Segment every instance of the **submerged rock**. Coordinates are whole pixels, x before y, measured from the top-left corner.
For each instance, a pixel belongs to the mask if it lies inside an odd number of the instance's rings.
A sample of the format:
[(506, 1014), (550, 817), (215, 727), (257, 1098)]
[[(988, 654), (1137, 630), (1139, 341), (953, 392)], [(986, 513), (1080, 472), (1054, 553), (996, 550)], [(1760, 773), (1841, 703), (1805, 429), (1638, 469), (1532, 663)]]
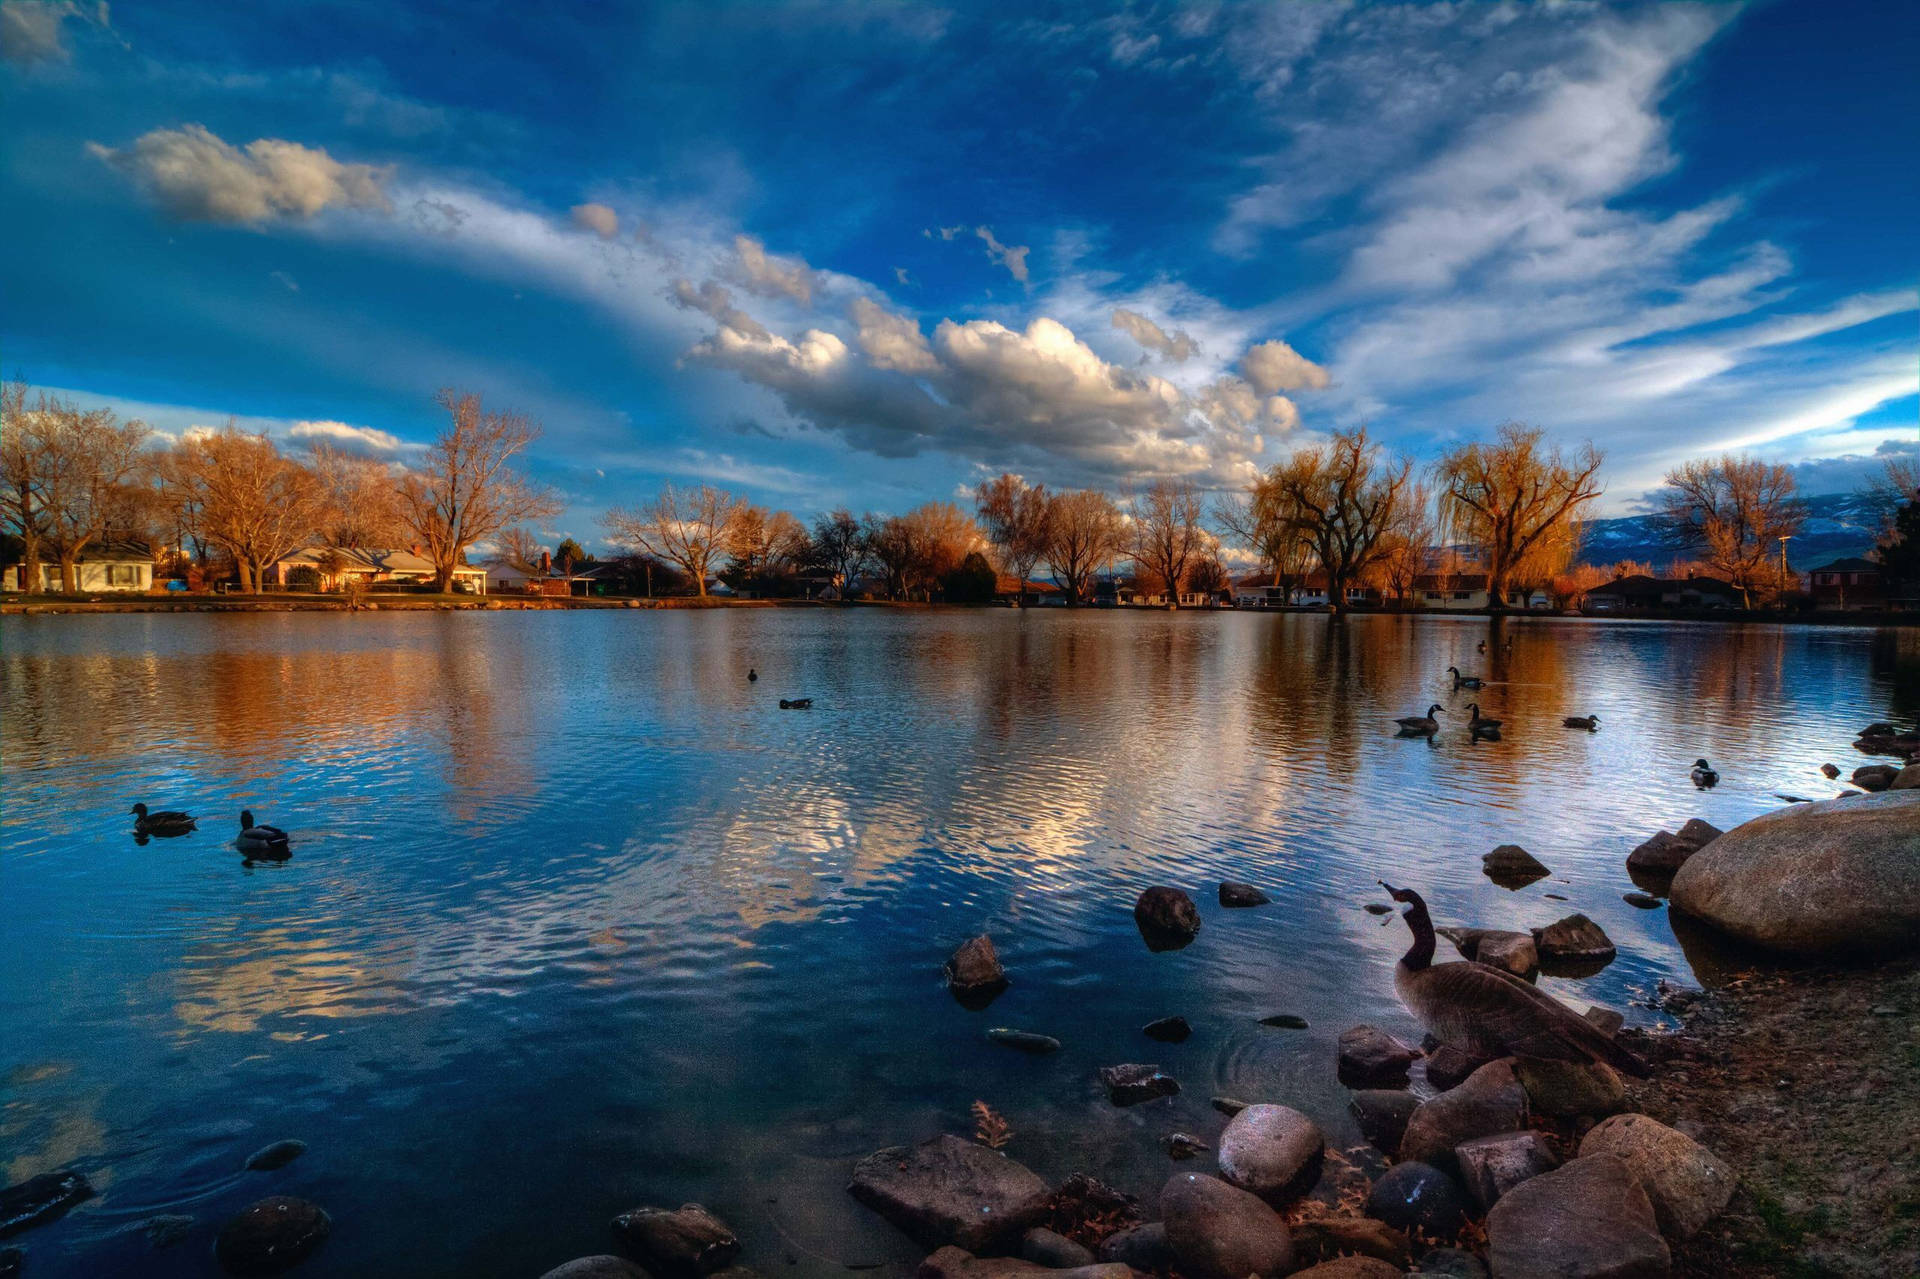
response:
[(1156, 1020), (1143, 1027), (1143, 1033), (1149, 1038), (1160, 1042), (1181, 1043), (1191, 1036), (1191, 1027), (1183, 1016), (1171, 1016)]
[(1453, 1166), (1453, 1148), (1471, 1139), (1515, 1131), (1525, 1127), (1528, 1111), (1526, 1093), (1516, 1077), (1510, 1059), (1503, 1059), (1481, 1066), (1463, 1083), (1420, 1104), (1410, 1117), (1400, 1148), (1400, 1159), (1424, 1162), (1447, 1170)]
[(1821, 765), (1819, 770), (1827, 779), (1834, 779), (1838, 777), (1841, 770), (1835, 765), (1830, 762)]
[(1181, 1132), (1175, 1132), (1162, 1139), (1170, 1157), (1176, 1160), (1185, 1160), (1193, 1158), (1209, 1149), (1208, 1144), (1192, 1134)]
[(1161, 1192), (1161, 1211), (1174, 1269), (1190, 1279), (1275, 1279), (1291, 1272), (1293, 1251), (1290, 1233), (1278, 1213), (1260, 1197), (1201, 1173), (1183, 1173), (1169, 1180)]
[(1034, 1227), (1021, 1236), (1020, 1255), (1022, 1259), (1051, 1269), (1072, 1269), (1095, 1264), (1097, 1259), (1089, 1249), (1045, 1227)]
[(1099, 1072), (1101, 1082), (1113, 1105), (1125, 1106), (1176, 1094), (1181, 1090), (1177, 1081), (1161, 1072), (1157, 1065), (1138, 1063), (1127, 1063), (1103, 1068)]
[(961, 1248), (949, 1245), (938, 1250), (924, 1260), (915, 1272), (917, 1279), (1054, 1279), (1134, 1279), (1124, 1266), (1094, 1264), (1065, 1269), (1053, 1269), (1023, 1259), (1008, 1257), (979, 1257)]
[(187, 1237), (196, 1223), (194, 1216), (183, 1214), (159, 1214), (147, 1219), (143, 1224), (143, 1229), (150, 1243), (156, 1248), (165, 1248), (173, 1246)]
[(1177, 888), (1157, 886), (1145, 890), (1137, 897), (1134, 913), (1136, 924), (1149, 949), (1157, 952), (1182, 948), (1193, 940), (1200, 928), (1200, 918), (1195, 904), (1187, 893)]
[(1625, 1162), (1613, 1154), (1577, 1158), (1559, 1169), (1536, 1176), (1510, 1189), (1494, 1206), (1486, 1219), (1491, 1269), (1496, 1276), (1553, 1276), (1557, 1279), (1660, 1279), (1670, 1273), (1671, 1255), (1658, 1227), (1650, 1200)]
[(1252, 1105), (1232, 1118), (1219, 1138), (1218, 1162), (1223, 1178), (1231, 1184), (1254, 1193), (1271, 1202), (1281, 1202), (1309, 1188), (1317, 1175), (1325, 1146), (1324, 1134), (1308, 1116), (1283, 1105)]
[(650, 1279), (647, 1271), (625, 1258), (605, 1254), (574, 1259), (544, 1273), (540, 1279)]
[(242, 1276), (276, 1275), (294, 1267), (320, 1247), (330, 1233), (331, 1218), (311, 1201), (288, 1196), (273, 1196), (253, 1203), (223, 1225), (215, 1241), (215, 1255), (221, 1266), (231, 1274)]
[(1408, 1082), (1410, 1065), (1420, 1057), (1420, 1052), (1387, 1032), (1365, 1024), (1343, 1031), (1338, 1040), (1338, 1079), (1347, 1087), (1370, 1088), (1403, 1086)]
[(1010, 1246), (1028, 1229), (1042, 1222), (1049, 1200), (1047, 1184), (1022, 1165), (982, 1146), (947, 1133), (909, 1147), (885, 1148), (857, 1162), (847, 1190), (855, 1198), (927, 1248), (953, 1244), (977, 1252)]
[(246, 1160), (245, 1169), (255, 1171), (270, 1171), (283, 1167), (300, 1157), (308, 1148), (305, 1142), (295, 1139), (285, 1139), (271, 1144), (258, 1150)]
[(965, 942), (952, 953), (945, 965), (945, 972), (950, 991), (959, 1002), (972, 1009), (983, 1008), (1007, 988), (1009, 983), (991, 940), (984, 934)]
[(1305, 1218), (1292, 1228), (1296, 1259), (1307, 1264), (1319, 1264), (1345, 1253), (1380, 1259), (1402, 1269), (1411, 1263), (1411, 1242), (1405, 1233), (1377, 1219), (1366, 1217), (1321, 1216)]
[(1462, 1249), (1447, 1247), (1426, 1250), (1420, 1257), (1418, 1274), (1425, 1279), (1488, 1279), (1487, 1268), (1477, 1255)]
[(1158, 1272), (1167, 1268), (1171, 1258), (1164, 1222), (1156, 1221), (1135, 1225), (1116, 1232), (1100, 1243), (1098, 1258), (1101, 1262), (1124, 1264), (1144, 1274)]
[(1500, 845), (1483, 856), (1483, 873), (1497, 884), (1510, 889), (1516, 889), (1530, 884), (1551, 874), (1550, 869), (1519, 845)]
[(1659, 909), (1663, 904), (1661, 899), (1647, 893), (1639, 891), (1633, 891), (1623, 894), (1622, 900), (1639, 909)]
[(1469, 1202), (1459, 1184), (1444, 1171), (1417, 1160), (1395, 1164), (1373, 1182), (1365, 1207), (1366, 1214), (1397, 1229), (1434, 1238), (1452, 1238), (1465, 1225), (1469, 1215)]
[(1578, 1150), (1582, 1158), (1605, 1154), (1621, 1157), (1646, 1192), (1663, 1235), (1676, 1242), (1689, 1238), (1728, 1205), (1735, 1183), (1734, 1173), (1723, 1161), (1693, 1139), (1646, 1116), (1637, 1114), (1623, 1114), (1604, 1120), (1585, 1135)]
[(1401, 1279), (1405, 1272), (1401, 1267), (1376, 1258), (1363, 1256), (1348, 1256), (1334, 1259), (1294, 1273), (1298, 1279)]
[(87, 1179), (77, 1171), (64, 1170), (38, 1175), (0, 1191), (0, 1239), (33, 1226), (57, 1219), (77, 1204), (91, 1197), (94, 1193)]
[(1374, 1147), (1389, 1155), (1397, 1153), (1409, 1119), (1420, 1102), (1412, 1093), (1401, 1089), (1368, 1089), (1355, 1092), (1349, 1100), (1349, 1108), (1364, 1136)]
[(727, 1226), (700, 1204), (690, 1202), (675, 1210), (642, 1206), (617, 1216), (611, 1224), (616, 1235), (653, 1273), (695, 1279), (730, 1267), (740, 1251), (740, 1241)]
[(1230, 908), (1246, 908), (1269, 904), (1272, 899), (1262, 891), (1252, 885), (1233, 881), (1225, 881), (1220, 884), (1218, 890), (1218, 898), (1220, 906)]
[(1048, 1054), (1058, 1051), (1062, 1046), (1059, 1040), (1046, 1035), (997, 1026), (986, 1031), (988, 1040), (1032, 1054)]
[(1488, 1210), (1508, 1191), (1522, 1182), (1559, 1166), (1560, 1162), (1538, 1132), (1527, 1130), (1499, 1134), (1467, 1141), (1456, 1147), (1455, 1155), (1465, 1187), (1482, 1212)]
[(1217, 1096), (1210, 1099), (1210, 1104), (1216, 1111), (1231, 1118), (1249, 1107), (1251, 1103), (1236, 1098)]
[(1303, 1030), (1309, 1027), (1308, 1021), (1303, 1017), (1292, 1014), (1278, 1014), (1259, 1019), (1259, 1024), (1272, 1028)]

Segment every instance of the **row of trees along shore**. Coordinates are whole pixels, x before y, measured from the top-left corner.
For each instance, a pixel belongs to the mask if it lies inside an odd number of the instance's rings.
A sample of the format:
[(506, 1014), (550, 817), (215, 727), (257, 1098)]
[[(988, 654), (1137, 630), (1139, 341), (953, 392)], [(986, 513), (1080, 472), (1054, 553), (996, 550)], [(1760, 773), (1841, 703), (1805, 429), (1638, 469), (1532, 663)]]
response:
[[(1021, 592), (1044, 571), (1071, 604), (1092, 600), (1097, 578), (1126, 566), (1141, 596), (1209, 597), (1233, 585), (1225, 561), (1257, 564), (1264, 579), (1289, 597), (1313, 577), (1336, 609), (1359, 587), (1407, 602), (1418, 579), (1482, 574), (1496, 608), (1519, 591), (1545, 590), (1563, 604), (1646, 564), (1580, 564), (1581, 527), (1601, 495), (1602, 453), (1590, 443), (1570, 451), (1546, 445), (1541, 430), (1509, 422), (1489, 440), (1461, 444), (1422, 470), (1355, 429), (1297, 450), (1238, 490), (1208, 497), (1189, 479), (1158, 479), (1121, 500), (1099, 489), (1053, 491), (1009, 474), (978, 484), (970, 510), (939, 500), (893, 516), (834, 508), (809, 522), (709, 484), (667, 485), (648, 502), (606, 510), (599, 523), (627, 583), (705, 596), (711, 580), (760, 595), (799, 594), (823, 582), (899, 600), (990, 600), (1009, 576)], [(87, 409), (13, 381), (0, 397), (0, 516), (24, 563), (58, 563), (62, 591), (76, 589), (75, 564), (90, 545), (127, 539), (171, 549), (178, 570), (229, 565), (242, 590), (259, 590), (276, 560), (315, 543), (338, 550), (412, 548), (433, 564), (435, 588), (445, 591), (471, 551), (530, 570), (543, 560), (532, 526), (560, 514), (558, 496), (529, 479), (523, 468), (541, 428), (522, 413), (487, 409), (478, 394), (448, 389), (437, 397), (447, 425), (404, 465), (344, 451), (319, 439), (293, 455), (266, 435), (229, 425), (172, 440), (102, 408)], [(1806, 519), (1789, 468), (1731, 454), (1677, 466), (1654, 496), (1659, 522), (1674, 550), (1756, 603), (1789, 588), (1777, 549)], [(1894, 460), (1870, 487), (1883, 524), (1882, 558), (1920, 556), (1920, 529), (1908, 534), (1920, 481), (1911, 460)], [(593, 558), (570, 538), (550, 557), (570, 572)]]

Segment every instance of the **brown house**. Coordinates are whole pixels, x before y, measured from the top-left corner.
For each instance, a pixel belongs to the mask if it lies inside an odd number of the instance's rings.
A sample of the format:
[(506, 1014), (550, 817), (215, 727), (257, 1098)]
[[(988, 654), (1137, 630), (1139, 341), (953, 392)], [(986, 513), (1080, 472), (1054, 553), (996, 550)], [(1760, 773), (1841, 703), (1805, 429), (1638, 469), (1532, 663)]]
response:
[(1860, 557), (1848, 557), (1811, 570), (1809, 575), (1811, 592), (1817, 608), (1838, 611), (1881, 609), (1886, 603), (1885, 588), (1880, 565)]

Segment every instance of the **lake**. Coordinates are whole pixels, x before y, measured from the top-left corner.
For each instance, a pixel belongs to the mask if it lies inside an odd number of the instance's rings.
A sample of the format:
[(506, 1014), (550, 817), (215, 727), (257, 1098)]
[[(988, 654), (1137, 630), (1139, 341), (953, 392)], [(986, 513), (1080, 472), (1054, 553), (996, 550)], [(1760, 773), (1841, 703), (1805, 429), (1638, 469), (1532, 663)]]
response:
[[(1920, 631), (1283, 614), (737, 609), (716, 611), (62, 616), (5, 619), (0, 880), (0, 1172), (8, 1182), (71, 1165), (100, 1192), (61, 1221), (20, 1234), (31, 1276), (202, 1275), (217, 1224), (264, 1194), (302, 1194), (329, 1209), (336, 1228), (301, 1275), (532, 1276), (573, 1256), (611, 1250), (608, 1218), (637, 1204), (703, 1201), (736, 1229), (761, 1274), (830, 1275), (877, 1262), (906, 1274), (921, 1253), (844, 1194), (851, 1163), (877, 1148), (971, 1127), (970, 1103), (985, 1099), (1014, 1127), (1009, 1153), (1052, 1181), (1081, 1170), (1150, 1196), (1176, 1166), (1159, 1143), (1168, 1132), (1219, 1133), (1210, 1095), (1282, 1101), (1310, 1113), (1343, 1145), (1357, 1141), (1333, 1067), (1338, 1032), (1363, 1021), (1418, 1039), (1390, 984), (1405, 925), (1364, 912), (1382, 877), (1422, 890), (1440, 922), (1520, 928), (1585, 911), (1621, 948), (1599, 975), (1543, 985), (1654, 1022), (1631, 1002), (1661, 979), (1714, 980), (1715, 949), (1626, 903), (1625, 853), (1655, 831), (1699, 816), (1724, 828), (1781, 805), (1777, 793), (1829, 797), (1821, 762), (1853, 769), (1855, 729), (1920, 710)], [(985, 1012), (962, 1009), (940, 979), (948, 951), (982, 930), (995, 940), (1013, 985)], [(1191, 891), (1205, 923), (1189, 948), (1150, 953), (1130, 916), (1136, 893), (1157, 883)], [(1179, 1097), (1118, 1110), (1097, 1086), (1099, 1066), (1144, 1060), (1180, 1079)], [(242, 806), (293, 833), (291, 861), (248, 867), (230, 845)], [(1507, 721), (1504, 741), (1469, 742), (1448, 665), (1485, 676), (1484, 711)], [(1482, 877), (1481, 854), (1511, 841), (1555, 873), (1515, 892)], [(136, 845), (129, 805), (190, 808), (198, 833)], [(986, 1041), (994, 1025), (1053, 1034), (1065, 1048), (1037, 1058)], [(1439, 701), (1450, 711), (1435, 742), (1395, 738), (1392, 721)], [(241, 1171), (248, 1153), (289, 1136), (311, 1150), (277, 1173)], [(155, 1252), (141, 1224), (159, 1212), (197, 1218), (183, 1243)], [(1223, 877), (1260, 885), (1273, 905), (1224, 912), (1213, 895)], [(1177, 1013), (1195, 1028), (1183, 1045), (1148, 1041), (1140, 1026)], [(1718, 790), (1696, 792), (1687, 770), (1703, 754), (1723, 773)], [(1560, 726), (1574, 713), (1601, 716), (1592, 736)], [(1307, 1018), (1305, 1031), (1259, 1025), (1279, 1012)], [(813, 696), (811, 711), (778, 711), (780, 696)]]

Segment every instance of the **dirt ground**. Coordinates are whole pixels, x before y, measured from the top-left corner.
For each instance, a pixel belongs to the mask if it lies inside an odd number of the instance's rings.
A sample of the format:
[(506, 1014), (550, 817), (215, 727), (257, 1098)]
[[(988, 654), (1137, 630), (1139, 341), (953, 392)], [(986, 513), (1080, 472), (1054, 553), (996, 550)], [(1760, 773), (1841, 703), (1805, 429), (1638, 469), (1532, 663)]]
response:
[(1748, 974), (1708, 993), (1675, 997), (1669, 1007), (1683, 1020), (1683, 1032), (1655, 1038), (1645, 1046), (1662, 1062), (1653, 1079), (1631, 1086), (1628, 1105), (1688, 1133), (1733, 1165), (1741, 1184), (1727, 1212), (1675, 1252), (1675, 1273), (1680, 1276), (1895, 1279), (1920, 1276), (1920, 961), (1910, 959), (1877, 967)]

